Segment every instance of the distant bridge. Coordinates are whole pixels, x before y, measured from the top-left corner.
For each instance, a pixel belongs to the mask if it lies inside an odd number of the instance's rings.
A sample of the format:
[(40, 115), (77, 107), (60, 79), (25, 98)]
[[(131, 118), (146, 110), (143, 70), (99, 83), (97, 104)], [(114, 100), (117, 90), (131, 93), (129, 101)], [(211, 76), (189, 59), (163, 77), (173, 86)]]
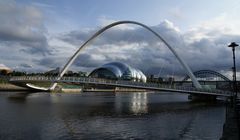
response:
[[(215, 77), (215, 79), (213, 80), (218, 81), (224, 81), (231, 82), (231, 80), (225, 76), (215, 71), (211, 70), (198, 70), (200, 71), (193, 72), (194, 76), (197, 78), (204, 78)], [(191, 78), (187, 75), (182, 81), (186, 81)], [(210, 81), (209, 79), (208, 81)]]
[(106, 85), (105, 86), (121, 87), (130, 88), (142, 89), (160, 91), (176, 92), (180, 93), (184, 93), (194, 95), (204, 95), (219, 96), (230, 97), (232, 96), (232, 92), (219, 90), (207, 89), (199, 89), (192, 87), (172, 86), (163, 85), (154, 83), (145, 83), (141, 82), (125, 81), (118, 80), (116, 81), (103, 79), (84, 77), (63, 77), (59, 79), (58, 77), (46, 77), (40, 76), (42, 77), (34, 76), (22, 76), (18, 77), (11, 77), (9, 81), (14, 84), (24, 86), (28, 88), (43, 90), (47, 90), (45, 91), (51, 90), (48, 88), (38, 87), (28, 83), (41, 82), (43, 82), (60, 83), (60, 82), (65, 83), (69, 83), (78, 85), (81, 84)]
[[(193, 72), (194, 75), (197, 79), (201, 85), (205, 85), (210, 86), (210, 85), (214, 86), (219, 89), (230, 90), (232, 90), (232, 81), (228, 78), (222, 74), (218, 72), (211, 70), (201, 70)], [(185, 78), (181, 81), (174, 82), (177, 83), (179, 85), (187, 84), (188, 83), (192, 83), (192, 82), (189, 77), (190, 76), (185, 76)]]

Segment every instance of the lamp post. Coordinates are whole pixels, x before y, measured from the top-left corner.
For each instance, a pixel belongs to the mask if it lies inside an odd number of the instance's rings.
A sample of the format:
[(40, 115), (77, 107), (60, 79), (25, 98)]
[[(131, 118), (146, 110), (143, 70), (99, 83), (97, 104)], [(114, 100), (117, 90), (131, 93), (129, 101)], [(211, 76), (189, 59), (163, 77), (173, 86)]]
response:
[(233, 56), (233, 68), (232, 66), (233, 74), (233, 88), (235, 93), (234, 96), (234, 101), (237, 97), (237, 88), (236, 75), (236, 71), (235, 56), (235, 47), (240, 46), (234, 42), (233, 42), (229, 45), (227, 46), (232, 48)]

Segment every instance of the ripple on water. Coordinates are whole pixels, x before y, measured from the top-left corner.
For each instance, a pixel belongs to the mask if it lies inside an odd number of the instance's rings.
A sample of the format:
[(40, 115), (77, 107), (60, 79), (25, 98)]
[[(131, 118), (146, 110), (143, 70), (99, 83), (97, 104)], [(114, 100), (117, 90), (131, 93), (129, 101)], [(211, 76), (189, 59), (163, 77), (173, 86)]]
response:
[(0, 139), (7, 139), (11, 140), (20, 139), (32, 139), (36, 140), (41, 139), (48, 140), (93, 139), (168, 139), (175, 140), (201, 139), (208, 140), (219, 139), (221, 135), (225, 110), (222, 104), (191, 103), (187, 100), (187, 96), (180, 94), (145, 94), (135, 93), (101, 94), (97, 93), (83, 94), (51, 95), (46, 93), (30, 94), (22, 101), (10, 99), (1, 93), (0, 96), (0, 127)]

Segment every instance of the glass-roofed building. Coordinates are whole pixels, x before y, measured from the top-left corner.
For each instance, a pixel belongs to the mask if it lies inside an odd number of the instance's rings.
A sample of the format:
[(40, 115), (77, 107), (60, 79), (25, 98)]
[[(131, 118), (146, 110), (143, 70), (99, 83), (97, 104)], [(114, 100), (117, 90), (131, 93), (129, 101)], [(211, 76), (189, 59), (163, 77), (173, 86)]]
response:
[(112, 62), (110, 63), (104, 64), (104, 65), (92, 71), (89, 75), (89, 77), (100, 78), (110, 79), (115, 80), (128, 80), (142, 82), (146, 82), (146, 76), (138, 69), (132, 67), (126, 64), (118, 62)]

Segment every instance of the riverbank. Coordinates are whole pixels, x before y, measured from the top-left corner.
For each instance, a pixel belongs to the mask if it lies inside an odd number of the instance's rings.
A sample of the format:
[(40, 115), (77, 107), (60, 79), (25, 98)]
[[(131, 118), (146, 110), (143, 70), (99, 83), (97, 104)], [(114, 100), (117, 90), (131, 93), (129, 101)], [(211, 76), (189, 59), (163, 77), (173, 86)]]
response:
[(223, 131), (222, 138), (219, 140), (238, 140), (240, 139), (239, 135), (240, 137), (240, 128), (239, 130), (240, 126), (239, 122), (240, 120), (239, 121), (240, 109), (240, 101), (238, 98), (235, 109), (234, 107), (232, 107), (229, 103), (226, 107), (226, 119), (223, 127)]
[(0, 91), (23, 91), (28, 90), (28, 89), (21, 87), (11, 84), (7, 83), (1, 83), (0, 86)]

